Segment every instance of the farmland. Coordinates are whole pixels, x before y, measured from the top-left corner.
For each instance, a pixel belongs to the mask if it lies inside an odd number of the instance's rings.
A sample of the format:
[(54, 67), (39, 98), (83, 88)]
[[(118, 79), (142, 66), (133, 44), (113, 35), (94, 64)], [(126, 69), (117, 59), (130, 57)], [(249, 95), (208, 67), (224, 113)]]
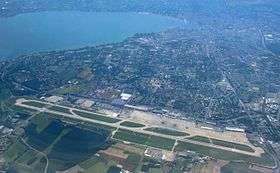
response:
[[(14, 163), (14, 166), (10, 168), (16, 170), (20, 169), (23, 173), (37, 173), (42, 172), (46, 167), (46, 159), (42, 152), (47, 156), (49, 164), (47, 168), (48, 172), (55, 172), (55, 170), (63, 170), (69, 168), (70, 166), (89, 158), (103, 147), (109, 146), (106, 143), (106, 135), (104, 130), (98, 130), (98, 127), (89, 126), (85, 125), (80, 128), (67, 124), (55, 119), (47, 114), (43, 113), (32, 118), (26, 129), (25, 143), (20, 140), (16, 141), (5, 153), (5, 158), (10, 163)], [(85, 127), (95, 128), (95, 130), (90, 130)]]
[(246, 162), (262, 164), (263, 165), (270, 166), (274, 165), (274, 161), (273, 160), (269, 155), (265, 154), (262, 155), (262, 157), (256, 157), (238, 153), (226, 150), (219, 149), (206, 146), (201, 146), (186, 142), (182, 142), (180, 141), (174, 150), (179, 151), (189, 150), (194, 151), (203, 155), (209, 156), (214, 158), (223, 160), (232, 161), (238, 161), (242, 160)]

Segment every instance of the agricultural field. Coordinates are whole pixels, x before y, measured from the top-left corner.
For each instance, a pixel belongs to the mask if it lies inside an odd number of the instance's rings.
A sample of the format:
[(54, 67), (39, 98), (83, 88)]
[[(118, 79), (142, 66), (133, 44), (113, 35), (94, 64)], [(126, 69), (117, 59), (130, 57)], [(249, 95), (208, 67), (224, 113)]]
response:
[(179, 141), (178, 144), (175, 149), (176, 151), (180, 151), (189, 150), (199, 153), (203, 155), (209, 156), (214, 158), (229, 161), (239, 161), (241, 160), (245, 162), (256, 163), (263, 165), (269, 166), (273, 166), (275, 164), (272, 158), (267, 154), (262, 154), (262, 157), (256, 157), (238, 153), (221, 149), (219, 149), (211, 147), (199, 145), (194, 144), (186, 142)]
[[(238, 149), (246, 151), (251, 151), (249, 146), (210, 138), (202, 136), (195, 136), (189, 137), (188, 133), (174, 129), (157, 126), (158, 127), (149, 127), (144, 129), (148, 132), (152, 132), (156, 134), (148, 134), (138, 132), (132, 129), (146, 127), (142, 124), (127, 120), (121, 123), (119, 129), (117, 124), (121, 119), (109, 117), (101, 114), (74, 109), (73, 112), (79, 116), (88, 118), (102, 122), (112, 123), (112, 126), (89, 122), (82, 120), (74, 119), (71, 117), (49, 113), (39, 113), (31, 119), (30, 123), (25, 130), (27, 135), (26, 142), (37, 150), (44, 152), (47, 156), (49, 161), (49, 171), (52, 172), (55, 170), (64, 170), (83, 162), (93, 157), (94, 154), (112, 145), (119, 141), (124, 142), (129, 142), (133, 145), (137, 146), (148, 147), (147, 146), (165, 150), (172, 150), (175, 143), (175, 137), (181, 137), (185, 139), (202, 142), (215, 145)], [(265, 155), (261, 158), (251, 156), (244, 154), (240, 154), (233, 151), (223, 150), (209, 146), (203, 146), (186, 142), (180, 141), (175, 148), (175, 151), (191, 150), (196, 152), (201, 156), (205, 155), (215, 158), (229, 161), (242, 160), (246, 162), (260, 163), (266, 165), (274, 165), (273, 161)], [(129, 153), (127, 158), (121, 162), (116, 160), (111, 164), (107, 164), (114, 159), (114, 155), (110, 156), (106, 162), (100, 161), (88, 169), (91, 171), (102, 167), (106, 170), (114, 171), (115, 167), (115, 163), (120, 163), (131, 171), (140, 171), (143, 165), (137, 164), (143, 159), (143, 155), (138, 153)], [(68, 113), (69, 109), (58, 106), (48, 106), (48, 109), (64, 113)], [(162, 171), (162, 166), (151, 166), (148, 172), (155, 172)], [(26, 154), (30, 159), (29, 163), (38, 163), (39, 158), (35, 159), (31, 155)], [(168, 135), (171, 137), (162, 137), (158, 134), (164, 135)], [(111, 134), (113, 140), (110, 140)], [(103, 141), (98, 145), (99, 141)]]
[(5, 152), (4, 156), (10, 165), (10, 171), (15, 171), (19, 170), (24, 173), (42, 173), (46, 166), (46, 155), (48, 159), (48, 173), (52, 173), (56, 170), (65, 170), (90, 158), (98, 151), (112, 145), (107, 140), (110, 132), (103, 129), (98, 130), (98, 127), (91, 126), (91, 124), (82, 124), (81, 129), (70, 124), (67, 124), (58, 120), (54, 119), (47, 114), (41, 113), (32, 118), (26, 129), (25, 144), (19, 139)]
[[(53, 145), (52, 149), (49, 153), (48, 156), (49, 160), (53, 162), (53, 166), (52, 166), (54, 170), (62, 170), (75, 165), (76, 164), (88, 159), (92, 156), (99, 150), (103, 147), (106, 146), (106, 138), (107, 137), (102, 134), (96, 133), (86, 130), (71, 126), (72, 127), (66, 127), (69, 129), (67, 133), (63, 136), (60, 138), (61, 139), (54, 144)], [(58, 161), (62, 162), (58, 164), (57, 160)]]
[[(145, 148), (139, 145), (128, 144), (117, 143), (117, 144), (112, 146), (106, 150), (98, 152), (99, 154), (98, 156), (94, 156), (94, 157), (80, 164), (80, 166), (87, 169), (87, 167), (93, 167), (90, 165), (95, 165), (94, 168), (99, 165), (100, 166), (101, 165), (105, 166), (105, 164), (99, 162), (108, 162), (112, 161), (123, 166), (124, 169), (133, 172), (137, 173), (140, 172), (145, 172), (149, 173), (152, 172), (161, 171), (162, 172), (164, 165), (165, 164), (159, 164), (160, 162), (151, 158), (144, 156), (144, 154)], [(104, 168), (108, 169), (108, 166)], [(106, 172), (107, 173), (111, 171)]]
[(119, 129), (113, 137), (113, 138), (118, 139), (124, 141), (135, 143), (143, 145), (167, 150), (171, 150), (175, 142), (175, 140), (156, 136), (139, 133), (125, 130), (120, 130)]
[(108, 161), (107, 159), (100, 157), (94, 156), (86, 160), (80, 164), (78, 165), (81, 167), (85, 170), (84, 173), (91, 173), (95, 172), (102, 173), (107, 173), (107, 172), (110, 168), (112, 166), (116, 165), (117, 163), (112, 160)]
[(108, 116), (102, 116), (94, 113), (90, 113), (76, 110), (73, 110), (74, 113), (82, 117), (93, 119), (99, 121), (101, 121), (109, 123), (115, 123), (120, 121), (119, 119), (107, 117)]
[(19, 140), (13, 144), (4, 154), (4, 157), (6, 160), (11, 166), (8, 172), (10, 171), (13, 172), (13, 171), (17, 172), (18, 169), (22, 173), (38, 173), (43, 172), (44, 169), (46, 165), (46, 160), (37, 152), (27, 146), (20, 140)]
[(14, 161), (24, 153), (28, 148), (20, 141), (17, 141), (15, 142), (9, 147), (7, 151), (5, 151), (4, 155), (5, 159), (9, 162)]
[(257, 171), (256, 170), (252, 170), (250, 169), (248, 164), (242, 163), (238, 163), (230, 162), (230, 163), (226, 165), (221, 168), (221, 173), (262, 173)]
[(138, 172), (140, 171), (137, 171), (141, 169), (141, 165), (142, 155), (132, 152), (126, 151), (125, 148), (116, 148), (112, 146), (106, 150), (102, 150), (98, 151), (99, 155), (95, 155), (87, 160), (78, 165), (87, 171), (85, 172), (93, 172), (95, 171), (100, 172), (97, 170), (101, 167), (103, 167), (105, 172), (108, 173), (105, 171), (111, 172), (108, 170), (114, 170), (114, 165), (120, 164), (122, 165), (124, 169), (134, 172)]
[(208, 160), (204, 163), (200, 164), (199, 163), (194, 165), (193, 167), (192, 165), (189, 172), (192, 173), (220, 173), (220, 168), (224, 166), (229, 163), (228, 161), (216, 160)]
[(123, 122), (119, 125), (127, 127), (132, 127), (136, 128), (145, 127), (145, 125), (138, 123), (127, 121), (125, 121)]
[(156, 127), (150, 127), (152, 128), (147, 128), (144, 130), (157, 133), (166, 135), (175, 136), (186, 136), (190, 134), (183, 132), (181, 132), (176, 130), (164, 128)]
[(129, 170), (134, 172), (137, 168), (140, 162), (142, 156), (138, 154), (132, 153), (127, 153), (129, 154), (127, 159), (126, 160), (124, 164), (127, 168)]
[(37, 124), (31, 123), (30, 123), (26, 129), (27, 141), (28, 144), (38, 150), (41, 151), (45, 150), (47, 147), (51, 145), (54, 140), (58, 137), (63, 130), (64, 127), (63, 124), (58, 121), (52, 121), (47, 127), (40, 132), (37, 132)]

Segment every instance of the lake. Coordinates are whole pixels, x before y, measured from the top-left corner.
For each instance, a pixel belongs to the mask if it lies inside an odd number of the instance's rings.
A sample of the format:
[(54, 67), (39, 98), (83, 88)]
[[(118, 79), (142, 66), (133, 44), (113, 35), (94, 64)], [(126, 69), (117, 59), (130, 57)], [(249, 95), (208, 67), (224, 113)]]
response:
[(185, 25), (184, 21), (169, 17), (151, 14), (135, 13), (83, 12), (71, 11), (65, 11), (61, 12), (50, 12), (28, 13), (6, 18), (0, 18), (0, 57), (13, 57), (34, 52), (65, 49), (70, 49), (82, 47), (121, 41), (130, 36), (132, 36), (137, 33), (145, 33), (158, 32), (177, 27), (182, 27)]

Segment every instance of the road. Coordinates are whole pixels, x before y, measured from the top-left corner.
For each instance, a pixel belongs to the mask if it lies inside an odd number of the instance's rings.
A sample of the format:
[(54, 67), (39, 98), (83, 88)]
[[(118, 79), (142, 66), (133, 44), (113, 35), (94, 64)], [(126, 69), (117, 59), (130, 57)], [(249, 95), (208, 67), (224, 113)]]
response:
[(45, 170), (44, 168), (44, 173), (47, 173), (49, 162), (48, 158), (46, 154), (36, 149), (31, 146), (22, 138), (21, 137), (21, 141), (27, 146), (31, 149), (37, 152), (42, 155), (44, 156), (42, 157), (45, 157), (47, 162), (46, 163)]
[[(226, 150), (229, 151), (247, 155), (260, 157), (262, 151), (260, 148), (256, 147), (251, 147), (256, 151), (254, 152), (248, 152), (236, 149), (226, 147), (222, 146), (218, 146), (210, 143), (204, 143), (197, 141), (186, 139), (186, 136), (179, 136), (181, 137), (161, 134), (149, 131), (144, 130), (143, 127), (138, 128), (121, 126), (121, 122), (123, 122), (127, 120), (125, 119), (118, 118), (121, 120), (119, 122), (115, 123), (110, 123), (102, 121), (95, 120), (90, 118), (82, 117), (74, 113), (73, 110), (76, 110), (82, 112), (88, 113), (92, 113), (92, 112), (75, 108), (58, 105), (61, 107), (69, 109), (72, 114), (71, 114), (50, 110), (46, 108), (41, 108), (28, 105), (24, 104), (24, 102), (29, 101), (37, 102), (50, 105), (53, 106), (58, 106), (55, 104), (34, 100), (18, 99), (15, 104), (15, 105), (43, 112), (60, 115), (61, 116), (81, 121), (90, 122), (112, 127), (119, 129), (128, 130), (133, 132), (162, 137), (165, 138), (172, 139), (176, 141), (181, 141), (190, 143), (203, 146), (209, 147)], [(98, 115), (104, 116), (104, 114), (94, 113)]]

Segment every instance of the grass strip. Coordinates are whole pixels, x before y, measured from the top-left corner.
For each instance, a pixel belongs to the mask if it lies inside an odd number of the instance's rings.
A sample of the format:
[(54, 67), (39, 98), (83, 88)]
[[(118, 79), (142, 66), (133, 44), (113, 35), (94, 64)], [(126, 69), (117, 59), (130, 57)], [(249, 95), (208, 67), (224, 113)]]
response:
[(50, 109), (48, 110), (55, 111), (63, 113), (71, 114), (70, 110), (67, 108), (66, 108), (59, 106), (53, 106), (47, 109)]
[(88, 118), (99, 121), (101, 121), (109, 123), (115, 123), (121, 121), (118, 119), (105, 116), (103, 116), (93, 113), (84, 112), (76, 110), (73, 110), (74, 113), (78, 115), (83, 117)]
[(145, 127), (145, 125), (138, 123), (136, 123), (128, 121), (125, 121), (123, 122), (119, 125), (127, 127), (132, 127), (136, 128)]
[(190, 134), (183, 132), (181, 132), (176, 130), (164, 128), (156, 127), (150, 127), (152, 128), (147, 128), (144, 130), (157, 133), (166, 135), (175, 136), (186, 136)]
[(22, 102), (22, 104), (35, 107), (40, 108), (42, 108), (48, 105), (46, 104), (34, 101), (24, 101), (26, 102)]
[(246, 145), (242, 144), (235, 143), (221, 140), (211, 138), (211, 139), (213, 143), (213, 144), (226, 147), (231, 148), (237, 149), (240, 150), (250, 152), (254, 152), (254, 150), (250, 147)]
[(126, 130), (118, 130), (114, 136), (115, 139), (118, 139), (124, 141), (140, 144), (166, 150), (171, 150), (175, 142), (175, 140), (161, 137), (157, 136), (151, 135), (135, 132), (130, 131)]
[(187, 139), (192, 140), (200, 142), (211, 143), (209, 138), (208, 137), (200, 136), (196, 135), (198, 136), (193, 136), (185, 139)]

